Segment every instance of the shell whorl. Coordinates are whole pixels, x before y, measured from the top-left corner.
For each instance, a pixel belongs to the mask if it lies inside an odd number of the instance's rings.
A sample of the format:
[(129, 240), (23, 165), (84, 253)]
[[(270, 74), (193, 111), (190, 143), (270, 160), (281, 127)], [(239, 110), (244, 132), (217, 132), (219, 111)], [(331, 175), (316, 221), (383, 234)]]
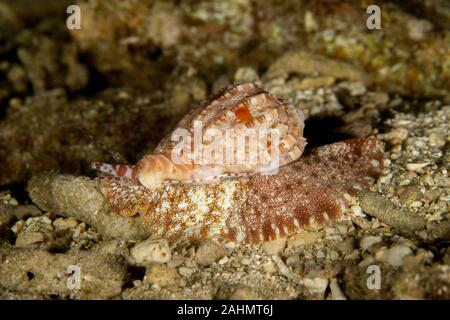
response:
[(94, 166), (95, 169), (120, 177), (130, 178), (149, 188), (155, 188), (161, 185), (177, 183), (194, 184), (211, 183), (223, 180), (273, 171), (299, 158), (303, 152), (307, 140), (303, 139), (304, 114), (292, 106), (280, 100), (255, 84), (247, 83), (226, 88), (212, 94), (210, 98), (183, 118), (172, 133), (162, 140), (153, 153), (145, 156), (138, 162), (137, 167), (118, 166), (103, 164)]
[[(248, 83), (234, 86), (222, 90), (214, 94), (204, 103), (181, 120), (174, 131), (159, 143), (154, 152), (166, 154), (175, 163), (192, 165), (193, 177), (180, 183), (209, 183), (231, 178), (246, 176), (261, 173), (267, 168), (276, 169), (298, 159), (304, 151), (306, 140), (303, 136), (304, 122), (304, 114), (292, 106), (280, 100), (255, 84)], [(180, 145), (182, 145), (182, 156), (178, 155)]]

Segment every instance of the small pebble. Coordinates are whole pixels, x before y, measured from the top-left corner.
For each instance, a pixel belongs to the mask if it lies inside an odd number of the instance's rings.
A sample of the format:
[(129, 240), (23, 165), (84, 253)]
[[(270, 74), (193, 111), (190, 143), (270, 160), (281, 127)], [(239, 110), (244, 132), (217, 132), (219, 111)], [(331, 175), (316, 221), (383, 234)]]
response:
[(336, 245), (336, 248), (341, 251), (344, 255), (350, 254), (353, 251), (354, 247), (354, 242), (355, 242), (353, 238), (348, 238), (340, 242)]
[(445, 145), (446, 141), (445, 136), (445, 134), (441, 134), (431, 133), (428, 138), (429, 140), (429, 144), (432, 146), (438, 147), (439, 148)]
[(72, 218), (58, 218), (53, 222), (53, 226), (57, 229), (61, 230), (65, 230), (69, 229), (74, 228), (78, 225), (78, 221), (76, 219)]
[(339, 233), (343, 235), (347, 234), (348, 230), (347, 226), (342, 224), (340, 224), (336, 226), (336, 228), (339, 232)]
[(383, 139), (390, 142), (391, 144), (396, 145), (401, 144), (408, 136), (409, 132), (407, 129), (403, 128), (397, 128), (383, 135), (382, 136)]
[(316, 256), (318, 259), (322, 259), (325, 258), (325, 253), (321, 250), (320, 250), (316, 252)]
[(300, 261), (300, 259), (298, 255), (293, 255), (289, 256), (286, 260), (286, 265), (289, 267), (293, 266), (299, 263)]
[(263, 268), (266, 273), (272, 274), (277, 272), (277, 268), (274, 262), (273, 261), (269, 261), (263, 265)]
[(427, 162), (423, 162), (425, 163), (407, 163), (406, 166), (405, 166), (407, 170), (412, 171), (416, 171), (429, 165), (431, 163)]
[(11, 227), (11, 231), (15, 234), (16, 234), (20, 233), (23, 229), (25, 225), (25, 221), (24, 220), (20, 220), (18, 221)]
[(217, 262), (221, 265), (222, 265), (226, 264), (228, 261), (229, 260), (227, 256), (224, 257)]
[(322, 232), (318, 232), (303, 230), (298, 231), (296, 234), (289, 238), (287, 246), (289, 247), (287, 248), (293, 248), (306, 245), (312, 244), (318, 241), (322, 238)]
[(186, 277), (190, 277), (193, 273), (195, 271), (191, 268), (182, 266), (178, 268), (178, 273), (182, 276)]
[(332, 278), (330, 282), (330, 290), (332, 295), (332, 299), (335, 300), (347, 300), (339, 285), (338, 281), (336, 278)]
[(153, 240), (155, 239), (148, 239), (138, 243), (130, 250), (130, 254), (131, 262), (138, 265), (144, 265), (150, 263), (164, 263), (168, 262), (171, 258), (171, 251), (168, 244), (167, 240), (163, 239)]
[(401, 202), (407, 205), (410, 205), (420, 197), (421, 195), (420, 189), (418, 185), (412, 184), (414, 185), (402, 186), (404, 187), (399, 187), (396, 193), (397, 193), (399, 198)]
[(387, 183), (391, 180), (393, 175), (391, 174), (393, 173), (389, 173), (388, 175), (383, 176), (379, 178), (379, 182), (382, 184), (386, 184)]
[(411, 203), (410, 206), (412, 208), (418, 208), (422, 206), (424, 204), (420, 201), (415, 201)]
[(370, 255), (366, 257), (357, 265), (362, 268), (366, 268), (366, 267), (375, 263), (375, 258), (371, 255)]
[(257, 294), (254, 293), (249, 287), (245, 286), (240, 286), (234, 290), (229, 299), (232, 300), (255, 300), (260, 299)]
[(366, 216), (363, 212), (362, 208), (358, 205), (353, 205), (351, 208), (352, 213), (356, 216), (359, 217), (364, 217)]
[(169, 267), (176, 268), (181, 265), (186, 261), (186, 258), (184, 256), (178, 255), (172, 255), (171, 260), (167, 262), (167, 264)]
[(400, 180), (399, 186), (406, 186), (410, 184), (411, 182), (411, 180), (409, 179), (405, 179), (401, 181)]
[(177, 286), (179, 278), (178, 274), (175, 269), (169, 267), (165, 265), (157, 264), (151, 264), (147, 269), (146, 274), (144, 279), (147, 283), (158, 286), (160, 288), (170, 286)]
[(28, 247), (36, 243), (43, 242), (44, 242), (45, 238), (43, 233), (39, 232), (23, 232), (18, 235), (18, 236), (15, 242), (15, 246), (19, 248), (23, 248)]
[(247, 67), (240, 67), (235, 73), (235, 81), (243, 83), (248, 82), (254, 82), (260, 79), (257, 73), (253, 68)]
[(361, 240), (360, 245), (361, 249), (364, 251), (365, 251), (373, 245), (381, 242), (382, 241), (382, 237), (380, 236), (366, 236)]
[(209, 265), (225, 256), (229, 252), (226, 248), (214, 241), (208, 240), (202, 242), (198, 248), (195, 254), (195, 261), (200, 265), (205, 266), (209, 266)]
[(423, 175), (423, 179), (422, 177), (424, 183), (429, 186), (433, 186), (434, 185), (434, 181), (432, 176), (428, 174), (424, 176)]
[(317, 278), (304, 278), (303, 281), (304, 286), (312, 293), (315, 294), (324, 294), (328, 286), (329, 281), (326, 279), (315, 277)]
[(384, 248), (377, 251), (375, 255), (375, 259), (378, 261), (386, 262), (387, 263), (394, 267), (398, 267), (402, 265), (403, 263), (403, 259), (404, 257), (412, 254), (413, 253), (410, 247), (409, 247), (405, 245), (395, 245), (388, 249)]
[(270, 256), (275, 255), (280, 255), (283, 251), (286, 246), (287, 239), (288, 238), (285, 237), (270, 241), (267, 241), (262, 244), (262, 248), (265, 253)]
[(335, 251), (330, 251), (329, 254), (330, 259), (333, 260), (338, 260), (339, 258), (339, 253)]

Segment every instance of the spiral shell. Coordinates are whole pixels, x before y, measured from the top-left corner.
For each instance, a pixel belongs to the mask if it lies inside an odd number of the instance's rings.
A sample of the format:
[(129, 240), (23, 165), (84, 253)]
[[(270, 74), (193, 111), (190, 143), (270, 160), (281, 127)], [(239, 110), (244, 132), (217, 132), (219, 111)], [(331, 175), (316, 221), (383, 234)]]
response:
[(300, 158), (307, 141), (303, 138), (304, 114), (292, 106), (280, 100), (255, 84), (247, 83), (226, 88), (212, 94), (210, 98), (183, 118), (172, 132), (161, 141), (152, 154), (144, 156), (135, 166), (117, 165), (94, 163), (93, 167), (108, 174), (129, 179), (149, 188), (154, 188), (164, 184), (182, 183), (189, 184), (210, 183), (233, 178), (267, 172), (272, 173), (279, 168)]

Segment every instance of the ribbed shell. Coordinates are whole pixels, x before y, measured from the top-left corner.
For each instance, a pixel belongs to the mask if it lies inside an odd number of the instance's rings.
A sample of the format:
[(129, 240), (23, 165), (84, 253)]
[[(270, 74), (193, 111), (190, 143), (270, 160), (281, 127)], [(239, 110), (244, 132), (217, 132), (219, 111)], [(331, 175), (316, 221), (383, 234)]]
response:
[[(182, 170), (195, 170), (191, 180), (180, 181), (172, 180), (171, 183), (182, 182), (188, 183), (214, 182), (222, 179), (250, 175), (261, 172), (277, 156), (277, 165), (276, 169), (298, 159), (303, 152), (307, 140), (303, 139), (304, 119), (303, 113), (292, 106), (278, 99), (257, 85), (251, 83), (247, 83), (225, 88), (211, 95), (209, 99), (193, 110), (180, 121), (173, 132), (182, 130), (189, 135), (186, 141), (188, 152), (183, 154), (184, 160)], [(201, 124), (203, 135), (209, 129), (219, 130), (224, 138), (218, 141), (203, 136), (200, 144), (203, 149), (212, 148), (217, 148), (226, 152), (227, 148), (233, 152), (231, 159), (251, 159), (251, 161), (227, 162), (226, 156), (223, 154), (223, 163), (210, 163), (202, 164), (202, 159), (195, 158), (195, 124)], [(240, 143), (235, 140), (231, 141), (225, 140), (226, 132), (238, 135), (249, 129), (259, 133), (263, 130), (276, 130), (278, 134), (277, 147), (276, 153), (272, 153), (272, 144), (276, 142), (267, 134), (268, 141), (266, 147), (268, 152), (264, 157), (261, 153), (251, 154), (250, 148), (239, 148)], [(153, 154), (162, 154), (175, 163), (173, 156), (174, 148), (178, 142), (173, 139), (172, 132), (158, 144)], [(256, 140), (249, 143), (254, 145)]]

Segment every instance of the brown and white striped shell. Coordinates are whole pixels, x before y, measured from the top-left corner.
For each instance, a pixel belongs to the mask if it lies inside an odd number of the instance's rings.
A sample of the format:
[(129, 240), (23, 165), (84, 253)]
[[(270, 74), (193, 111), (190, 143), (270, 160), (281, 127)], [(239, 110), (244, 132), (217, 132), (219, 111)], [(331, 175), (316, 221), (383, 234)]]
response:
[(292, 106), (282, 101), (255, 84), (247, 83), (226, 88), (212, 94), (210, 98), (183, 118), (176, 127), (174, 131), (161, 141), (152, 154), (144, 156), (135, 166), (94, 163), (93, 168), (118, 177), (125, 177), (149, 188), (154, 188), (164, 184), (179, 183), (211, 183), (226, 179), (273, 171), (299, 158), (303, 152), (307, 140), (303, 139), (304, 114)]

